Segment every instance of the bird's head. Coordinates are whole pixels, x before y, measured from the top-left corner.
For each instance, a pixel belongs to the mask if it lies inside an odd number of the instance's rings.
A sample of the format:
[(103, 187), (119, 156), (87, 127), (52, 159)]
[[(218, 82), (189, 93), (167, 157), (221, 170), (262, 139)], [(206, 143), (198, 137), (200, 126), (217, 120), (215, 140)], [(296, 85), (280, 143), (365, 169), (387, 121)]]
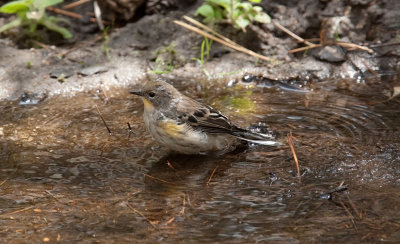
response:
[(178, 97), (180, 93), (171, 85), (163, 81), (147, 81), (136, 86), (133, 92), (132, 90), (130, 93), (141, 97), (144, 103), (145, 111), (151, 111), (155, 109), (166, 109), (171, 106), (171, 102)]

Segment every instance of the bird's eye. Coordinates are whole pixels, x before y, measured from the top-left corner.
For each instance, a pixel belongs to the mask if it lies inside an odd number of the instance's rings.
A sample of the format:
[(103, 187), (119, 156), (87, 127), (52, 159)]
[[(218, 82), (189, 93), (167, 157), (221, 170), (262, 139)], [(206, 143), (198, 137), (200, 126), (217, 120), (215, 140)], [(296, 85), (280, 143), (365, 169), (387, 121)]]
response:
[(155, 95), (155, 92), (150, 92), (148, 93), (149, 97), (153, 98), (154, 96), (155, 98), (156, 93)]

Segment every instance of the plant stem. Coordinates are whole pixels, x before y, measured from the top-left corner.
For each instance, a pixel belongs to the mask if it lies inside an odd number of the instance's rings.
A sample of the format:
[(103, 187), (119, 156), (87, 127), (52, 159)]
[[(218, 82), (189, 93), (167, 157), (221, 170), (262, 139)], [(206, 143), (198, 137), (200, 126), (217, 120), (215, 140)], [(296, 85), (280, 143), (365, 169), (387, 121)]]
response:
[(236, 0), (230, 0), (230, 8), (231, 6), (230, 13), (230, 18), (232, 24), (234, 22), (233, 18), (234, 6), (234, 1)]

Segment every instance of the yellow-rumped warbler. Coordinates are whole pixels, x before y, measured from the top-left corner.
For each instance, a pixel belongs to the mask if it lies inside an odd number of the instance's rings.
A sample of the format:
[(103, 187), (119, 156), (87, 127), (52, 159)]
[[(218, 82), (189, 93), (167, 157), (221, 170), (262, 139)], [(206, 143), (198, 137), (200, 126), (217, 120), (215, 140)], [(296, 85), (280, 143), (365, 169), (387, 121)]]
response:
[(144, 103), (144, 111), (143, 118), (148, 131), (156, 141), (174, 151), (185, 154), (194, 154), (223, 153), (231, 151), (243, 140), (266, 145), (280, 145), (276, 142), (270, 141), (271, 137), (258, 133), (255, 133), (232, 124), (227, 117), (211, 107), (200, 103), (182, 94), (171, 85), (163, 81), (148, 81), (139, 89), (130, 93), (141, 96)]

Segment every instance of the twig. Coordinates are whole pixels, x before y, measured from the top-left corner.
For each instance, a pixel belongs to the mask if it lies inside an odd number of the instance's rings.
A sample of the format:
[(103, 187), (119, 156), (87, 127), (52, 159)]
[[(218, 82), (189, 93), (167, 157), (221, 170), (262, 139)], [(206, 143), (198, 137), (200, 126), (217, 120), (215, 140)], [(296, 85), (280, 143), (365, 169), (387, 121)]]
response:
[[(186, 199), (186, 194), (184, 194), (184, 196), (182, 204), (182, 208), (179, 212), (178, 215), (183, 215), (185, 213)], [(169, 225), (171, 223), (175, 220), (176, 216), (175, 216), (171, 218), (165, 223), (165, 225)]]
[(32, 42), (32, 43), (37, 45), (44, 49), (52, 49), (52, 47), (43, 43), (32, 39), (32, 40), (29, 41)]
[(186, 194), (184, 194), (184, 196), (182, 204), (182, 208), (179, 213), (181, 215), (183, 215), (185, 213), (186, 199)]
[[(46, 10), (54, 12), (58, 14), (60, 14), (74, 18), (78, 19), (82, 19), (83, 17), (83, 15), (72, 12), (57, 8), (53, 7), (47, 7)], [(97, 23), (97, 22), (96, 18), (89, 18), (90, 22)], [(106, 25), (108, 25), (108, 23), (107, 22), (103, 20), (102, 23)]]
[(361, 238), (360, 240), (363, 241), (367, 238), (372, 235), (374, 235), (374, 233), (370, 232), (368, 233)]
[(55, 199), (56, 201), (60, 201), (59, 200), (55, 195), (54, 197), (54, 193), (53, 195), (49, 190), (45, 190), (45, 192)]
[(292, 140), (292, 136), (291, 132), (287, 134), (288, 142), (293, 155), (294, 160), (296, 165), (297, 173), (297, 177), (301, 178), (300, 168), (297, 157), (293, 144)]
[(102, 30), (103, 32), (104, 28), (104, 23), (103, 25), (101, 14), (101, 10), (99, 6), (97, 1), (95, 0), (93, 3), (94, 11), (96, 20), (98, 25), (101, 31)]
[(9, 213), (5, 213), (0, 215), (1, 217), (14, 214), (26, 211), (33, 208), (35, 206), (31, 206), (27, 207), (23, 209), (17, 210)]
[(129, 208), (133, 211), (138, 214), (146, 220), (153, 228), (158, 229), (157, 226), (156, 226), (145, 216), (140, 212), (134, 208), (128, 203), (127, 204), (128, 208)]
[(175, 170), (175, 169), (169, 161), (167, 159), (167, 166), (174, 170)]
[[(351, 49), (358, 49), (366, 51), (370, 53), (371, 53), (375, 52), (373, 50), (364, 46), (358, 45), (353, 43), (341, 42), (332, 41), (330, 42), (324, 40), (320, 37), (319, 39), (312, 39), (315, 40), (319, 40), (321, 44), (315, 44), (308, 41), (300, 37), (286, 28), (281, 25), (277, 22), (276, 21), (272, 21), (273, 24), (280, 29), (296, 40), (307, 45), (307, 47), (303, 47), (295, 49), (289, 51), (289, 53), (293, 53), (303, 51), (310, 49), (328, 45), (337, 45)], [(324, 37), (323, 33), (324, 29), (320, 32), (320, 36)]]
[(128, 139), (129, 139), (131, 134), (133, 134), (133, 131), (132, 130), (129, 122), (127, 122), (128, 128)]
[[(240, 52), (242, 52), (260, 59), (268, 61), (272, 61), (274, 60), (270, 58), (256, 53), (235, 43), (227, 38), (221, 38), (217, 36), (212, 35), (198, 28), (181, 21), (176, 20), (174, 23), (179, 25), (187, 29), (197, 33), (208, 38), (220, 43), (224, 45)], [(198, 21), (191, 21), (192, 23), (197, 25)], [(189, 17), (184, 18), (188, 20)], [(204, 25), (199, 25), (200, 27)], [(205, 28), (208, 29), (210, 28)]]
[(344, 208), (350, 219), (356, 231), (358, 232), (357, 226), (356, 225), (354, 221), (354, 217), (353, 216), (349, 210), (342, 201), (341, 203), (340, 201), (340, 205)]
[(330, 191), (326, 193), (325, 194), (329, 195), (329, 199), (331, 199), (332, 201), (333, 197), (333, 193), (337, 193), (342, 192), (346, 190), (347, 190), (347, 185), (344, 185), (344, 179), (339, 185), (339, 186)]
[(290, 53), (294, 53), (303, 51), (315, 48), (320, 47), (323, 45), (321, 44), (312, 44), (314, 45), (299, 48), (293, 49), (288, 52)]
[(57, 8), (53, 7), (47, 7), (46, 10), (54, 12), (60, 14), (74, 18), (78, 19), (82, 19), (83, 17), (83, 15), (72, 12)]
[(182, 178), (178, 175), (180, 174), (177, 174), (176, 170), (171, 163), (167, 160), (166, 162), (168, 167), (172, 169), (173, 170), (176, 177), (183, 183), (184, 182)]
[(219, 166), (220, 165), (217, 165), (212, 172), (206, 184), (208, 186), (212, 179), (216, 171)]
[(175, 220), (175, 217), (173, 217), (169, 219), (165, 224), (165, 225), (169, 225), (171, 223)]
[[(371, 53), (375, 52), (371, 49), (364, 46), (358, 45), (353, 43), (341, 42), (332, 42), (333, 45), (335, 45), (335, 44), (340, 46), (345, 47), (352, 49), (359, 49), (369, 52), (367, 53)], [(328, 44), (329, 46), (329, 43)]]
[(371, 68), (364, 60), (362, 62), (366, 69), (372, 74), (377, 76), (379, 73)]
[(350, 199), (349, 195), (346, 195), (348, 199), (350, 205), (359, 218), (360, 219), (362, 219), (362, 216), (361, 211), (360, 213), (351, 199)]
[(164, 183), (170, 184), (174, 184), (173, 183), (159, 178), (153, 176), (143, 173), (145, 177), (146, 175), (148, 177)]
[(107, 102), (109, 98), (104, 88), (105, 87), (101, 87), (102, 92), (105, 97), (104, 101), (105, 100)]
[(310, 42), (318, 41), (319, 43), (320, 39), (321, 38), (306, 38), (308, 39), (304, 39)]
[(115, 192), (111, 186), (109, 186), (109, 188), (112, 193), (114, 197), (116, 197), (116, 193)]
[(182, 17), (189, 22), (190, 22), (195, 25), (209, 32), (219, 38), (227, 42), (232, 44), (233, 45), (238, 45), (238, 44), (229, 39), (222, 35), (218, 33), (212, 29), (205, 25), (204, 25), (196, 20), (191, 18), (187, 16)]
[(1, 186), (7, 182), (8, 180), (8, 178), (4, 180), (0, 183), (0, 187)]
[(288, 34), (290, 36), (298, 41), (303, 43), (309, 46), (311, 46), (316, 45), (302, 38), (289, 30), (281, 25), (277, 22), (276, 21), (272, 21), (273, 24), (284, 32)]
[(83, 4), (87, 2), (89, 2), (92, 0), (80, 0), (66, 5), (62, 7), (64, 8), (62, 9), (70, 9)]
[(347, 185), (341, 185), (337, 187), (327, 193), (327, 194), (332, 195), (334, 193), (342, 192), (343, 191), (347, 190)]
[(107, 125), (107, 124), (102, 115), (97, 105), (98, 104), (95, 105), (99, 115), (101, 118), (104, 124), (108, 131), (110, 136), (112, 135), (112, 133), (108, 126)]
[(364, 46), (358, 45), (353, 43), (341, 42), (326, 42), (323, 44), (315, 44), (304, 47), (293, 49), (288, 52), (290, 53), (294, 53), (304, 51), (310, 49), (324, 46), (329, 45), (336, 45), (351, 49), (358, 49), (366, 51), (369, 53), (373, 53), (374, 51), (371, 49)]

